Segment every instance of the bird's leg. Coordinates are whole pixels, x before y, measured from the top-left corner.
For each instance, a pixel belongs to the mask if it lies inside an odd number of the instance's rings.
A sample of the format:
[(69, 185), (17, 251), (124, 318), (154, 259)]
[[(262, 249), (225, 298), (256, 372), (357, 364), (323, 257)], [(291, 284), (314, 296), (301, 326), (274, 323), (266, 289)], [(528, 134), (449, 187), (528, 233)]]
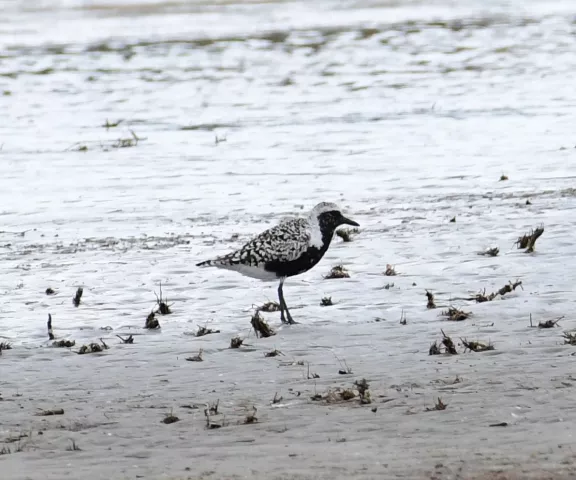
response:
[(278, 290), (278, 295), (281, 314), (281, 322), (283, 323), (287, 323), (284, 312), (284, 301), (282, 288), (284, 280), (285, 279), (281, 279), (280, 282)]
[[(279, 299), (281, 312), (281, 319), (282, 323), (293, 324), (298, 323), (294, 321), (289, 311), (283, 295), (283, 287), (284, 279), (281, 279), (278, 290)], [(285, 311), (286, 317), (284, 314)], [(287, 322), (286, 320), (287, 317)]]

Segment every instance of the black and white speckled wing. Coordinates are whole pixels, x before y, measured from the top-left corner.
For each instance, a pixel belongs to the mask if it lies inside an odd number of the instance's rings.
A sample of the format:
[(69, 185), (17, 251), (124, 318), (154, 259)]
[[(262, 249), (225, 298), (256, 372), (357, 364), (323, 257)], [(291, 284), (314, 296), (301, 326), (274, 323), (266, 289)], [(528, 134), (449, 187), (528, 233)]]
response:
[(264, 265), (269, 262), (289, 262), (297, 259), (307, 251), (315, 237), (308, 220), (303, 218), (295, 218), (290, 220), (286, 219), (277, 225), (263, 232), (239, 249), (229, 254), (198, 264), (198, 266), (213, 266), (238, 270), (244, 270), (243, 273), (250, 274), (243, 267), (262, 270), (261, 275), (253, 271), (255, 277), (267, 276), (264, 272)]

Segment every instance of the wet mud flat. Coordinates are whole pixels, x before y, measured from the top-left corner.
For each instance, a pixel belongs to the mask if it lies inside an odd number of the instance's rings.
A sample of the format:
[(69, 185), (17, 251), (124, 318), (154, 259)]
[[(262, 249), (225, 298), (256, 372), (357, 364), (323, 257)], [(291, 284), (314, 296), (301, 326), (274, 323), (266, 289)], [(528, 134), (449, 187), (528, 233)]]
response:
[[(0, 476), (6, 480), (79, 478), (134, 479), (321, 479), (325, 478), (496, 479), (574, 478), (576, 319), (573, 314), (576, 216), (573, 40), (576, 9), (567, 3), (509, 2), (506, 6), (469, 1), (458, 4), (406, 2), (113, 2), (68, 2), (32, 6), (10, 1), (0, 24), (0, 261)], [(337, 201), (361, 228), (337, 234), (325, 258), (313, 271), (286, 282), (284, 292), (299, 326), (282, 326), (276, 306), (276, 285), (259, 283), (228, 272), (195, 269), (196, 262), (236, 247), (285, 216), (301, 215), (319, 201)]]

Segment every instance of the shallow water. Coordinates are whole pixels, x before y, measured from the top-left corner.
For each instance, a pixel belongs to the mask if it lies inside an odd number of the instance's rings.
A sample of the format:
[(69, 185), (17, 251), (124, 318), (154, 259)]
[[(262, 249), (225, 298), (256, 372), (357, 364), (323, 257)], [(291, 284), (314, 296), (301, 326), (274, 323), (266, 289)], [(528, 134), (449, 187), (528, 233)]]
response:
[[(571, 2), (523, 1), (402, 1), (140, 2), (96, 1), (26, 2), (11, 0), (0, 4), (0, 203), (0, 336), (15, 344), (0, 360), (0, 387), (5, 396), (18, 389), (34, 391), (35, 374), (21, 385), (23, 355), (30, 366), (41, 360), (67, 364), (60, 350), (46, 350), (46, 316), (52, 313), (57, 335), (74, 337), (79, 343), (121, 332), (141, 332), (145, 317), (153, 306), (160, 281), (175, 313), (161, 318), (162, 334), (147, 335), (134, 355), (168, 355), (172, 347), (217, 354), (235, 333), (247, 334), (251, 306), (276, 297), (276, 286), (249, 280), (229, 272), (195, 269), (195, 263), (233, 248), (286, 215), (302, 214), (319, 201), (337, 201), (362, 228), (351, 244), (335, 240), (325, 259), (312, 271), (286, 283), (285, 295), (295, 317), (307, 325), (302, 331), (285, 329), (270, 344), (305, 356), (328, 350), (328, 364), (348, 350), (385, 368), (384, 379), (365, 367), (388, 387), (399, 380), (385, 376), (398, 371), (418, 382), (438, 370), (426, 351), (444, 327), (455, 336), (477, 336), (494, 342), (501, 357), (497, 375), (527, 374), (517, 382), (549, 382), (550, 375), (539, 366), (554, 351), (555, 367), (568, 376), (571, 347), (562, 345), (561, 330), (576, 328), (571, 312), (575, 293), (576, 159), (574, 128), (576, 117), (576, 7)], [(474, 320), (448, 325), (425, 307), (424, 289), (433, 289), (441, 306), (484, 289), (493, 291), (518, 278), (525, 288), (489, 304), (456, 303), (474, 314)], [(515, 249), (516, 237), (543, 223), (546, 229), (532, 256)], [(535, 320), (567, 315), (557, 330), (527, 329), (530, 313)], [(186, 335), (207, 322), (221, 329), (225, 338), (195, 339)], [(351, 271), (350, 280), (323, 280), (330, 267), (341, 262)], [(216, 361), (222, 375), (238, 376), (250, 364)], [(475, 366), (478, 378), (490, 378), (493, 365), (488, 361)], [(476, 253), (493, 244), (501, 247), (498, 258), (482, 257)], [(70, 300), (77, 286), (84, 286), (83, 304), (76, 309)], [(337, 304), (329, 309), (318, 306), (321, 296), (332, 296)], [(383, 277), (386, 264), (395, 264), (399, 276)], [(49, 391), (63, 385), (50, 377), (42, 379)], [(534, 365), (526, 364), (527, 348), (534, 351)], [(568, 428), (557, 437), (571, 443)], [(58, 292), (53, 297), (43, 294), (49, 285)], [(409, 325), (397, 324), (403, 309)], [(277, 327), (277, 313), (266, 316)]]

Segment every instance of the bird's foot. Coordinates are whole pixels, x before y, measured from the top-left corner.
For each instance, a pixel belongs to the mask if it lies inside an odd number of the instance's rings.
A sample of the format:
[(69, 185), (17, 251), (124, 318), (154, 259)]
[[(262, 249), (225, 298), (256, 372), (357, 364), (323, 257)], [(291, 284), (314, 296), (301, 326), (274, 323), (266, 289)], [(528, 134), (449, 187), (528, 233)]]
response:
[(291, 315), (288, 313), (286, 317), (284, 314), (284, 312), (281, 312), (281, 323), (283, 324), (290, 325), (294, 325), (300, 323), (295, 321), (294, 321)]
[(299, 322), (294, 321), (292, 317), (289, 313), (287, 313), (287, 317), (288, 319), (287, 324), (292, 325), (298, 324)]

